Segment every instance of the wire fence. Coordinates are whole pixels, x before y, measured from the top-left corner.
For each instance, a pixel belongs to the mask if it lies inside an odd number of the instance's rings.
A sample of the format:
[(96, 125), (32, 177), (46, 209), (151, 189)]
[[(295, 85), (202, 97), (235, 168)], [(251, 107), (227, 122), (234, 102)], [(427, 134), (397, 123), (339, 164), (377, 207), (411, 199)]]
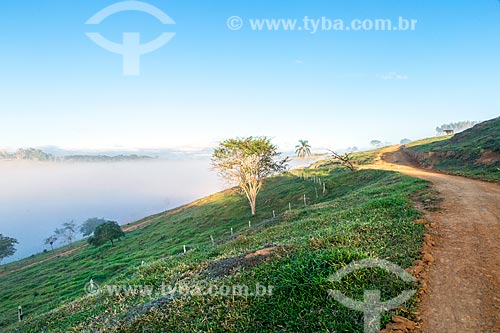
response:
[[(216, 238), (211, 234), (205, 243), (193, 243), (179, 244), (179, 253), (173, 256), (183, 255), (192, 250), (214, 247), (222, 245), (250, 231), (254, 231), (281, 223), (282, 219), (288, 214), (292, 214), (295, 211), (301, 210), (315, 203), (318, 199), (327, 194), (327, 189), (326, 182), (316, 175), (308, 175), (305, 171), (295, 176), (302, 180), (314, 183), (314, 199), (305, 192), (301, 197), (301, 204), (293, 204), (289, 202), (287, 207), (280, 213), (275, 210), (272, 210), (269, 215), (270, 217), (257, 222), (249, 220), (248, 223), (248, 227), (241, 228), (237, 230), (233, 227), (228, 228), (226, 234), (221, 237)], [(145, 265), (144, 261), (141, 265)]]

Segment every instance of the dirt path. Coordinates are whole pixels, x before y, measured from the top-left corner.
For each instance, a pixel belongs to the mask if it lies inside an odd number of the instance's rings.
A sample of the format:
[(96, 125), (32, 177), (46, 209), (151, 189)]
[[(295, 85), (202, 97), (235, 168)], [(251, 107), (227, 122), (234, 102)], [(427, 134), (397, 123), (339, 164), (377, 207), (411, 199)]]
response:
[(427, 276), (428, 292), (423, 296), (420, 311), (424, 326), (421, 332), (430, 333), (473, 333), (487, 333), (500, 332), (500, 185), (432, 172), (412, 167), (411, 162), (405, 155), (393, 147), (386, 150), (382, 158), (373, 168), (392, 170), (430, 181), (443, 198), (442, 211), (432, 214), (428, 217), (439, 226), (434, 230), (437, 241), (432, 253), (435, 260)]

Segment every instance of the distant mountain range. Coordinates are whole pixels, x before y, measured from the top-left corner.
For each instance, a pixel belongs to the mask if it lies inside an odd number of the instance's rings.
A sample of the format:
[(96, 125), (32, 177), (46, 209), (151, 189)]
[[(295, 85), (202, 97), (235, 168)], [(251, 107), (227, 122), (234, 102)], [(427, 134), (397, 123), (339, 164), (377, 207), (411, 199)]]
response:
[(156, 157), (144, 156), (134, 154), (128, 155), (123, 155), (123, 154), (111, 156), (107, 155), (76, 155), (56, 156), (40, 149), (30, 148), (20, 148), (15, 152), (11, 153), (4, 151), (0, 151), (0, 160), (19, 160), (42, 161), (72, 162), (107, 162), (120, 161), (143, 160), (152, 159)]

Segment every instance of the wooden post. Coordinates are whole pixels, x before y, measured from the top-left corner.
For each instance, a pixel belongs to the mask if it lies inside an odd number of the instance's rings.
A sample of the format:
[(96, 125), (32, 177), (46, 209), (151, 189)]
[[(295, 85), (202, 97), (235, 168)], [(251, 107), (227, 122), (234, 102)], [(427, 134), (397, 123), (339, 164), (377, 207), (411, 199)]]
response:
[(187, 252), (186, 247), (186, 245), (183, 245), (183, 252), (186, 253)]
[(20, 304), (18, 307), (18, 319), (20, 323), (23, 319), (23, 312), (22, 307)]
[(210, 237), (212, 245), (213, 247), (215, 244), (214, 237), (211, 235)]

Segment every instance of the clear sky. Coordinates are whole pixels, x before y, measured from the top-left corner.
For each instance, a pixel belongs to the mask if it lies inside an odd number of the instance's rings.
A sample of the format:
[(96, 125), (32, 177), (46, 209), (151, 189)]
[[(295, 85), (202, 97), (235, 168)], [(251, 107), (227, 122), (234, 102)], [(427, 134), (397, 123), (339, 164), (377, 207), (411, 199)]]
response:
[[(109, 17), (97, 26), (84, 25), (86, 21), (101, 9), (118, 1), (88, 0), (4, 0), (0, 7), (0, 147), (9, 148), (52, 145), (68, 148), (148, 148), (207, 147), (229, 136), (268, 135), (284, 150), (292, 148), (298, 139), (308, 139), (313, 147), (340, 148), (350, 146), (368, 146), (371, 139), (396, 142), (405, 137), (414, 139), (433, 135), (436, 125), (461, 120), (485, 120), (500, 115), (500, 2), (496, 0), (441, 1), (437, 0), (308, 0), (296, 1), (244, 0), (238, 1), (146, 0), (170, 16), (177, 24), (165, 26), (148, 14), (137, 12), (122, 12)], [(348, 20), (385, 18), (397, 20), (399, 16), (419, 20), (415, 31), (319, 31), (313, 34), (308, 31), (252, 31), (247, 20), (258, 18), (286, 18), (302, 20), (303, 16)], [(99, 32), (106, 38), (119, 43), (123, 32), (140, 32), (142, 41), (153, 40), (164, 31), (176, 33), (175, 37), (161, 49), (141, 57), (141, 76), (122, 76), (122, 56), (107, 52), (88, 39), (85, 32)], [(243, 27), (236, 31), (227, 28), (227, 18), (235, 15), (243, 19)]]

